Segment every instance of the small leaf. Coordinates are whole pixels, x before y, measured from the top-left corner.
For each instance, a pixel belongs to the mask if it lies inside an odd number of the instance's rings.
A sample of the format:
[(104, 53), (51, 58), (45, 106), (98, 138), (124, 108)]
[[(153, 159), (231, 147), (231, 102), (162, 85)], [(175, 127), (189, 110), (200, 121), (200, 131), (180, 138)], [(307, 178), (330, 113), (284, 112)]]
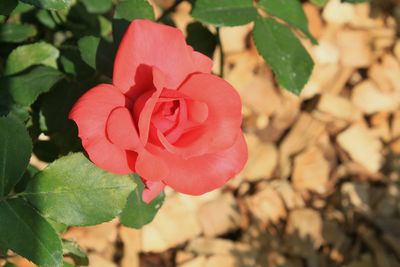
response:
[(3, 24), (5, 25), (0, 25), (0, 42), (4, 42), (17, 43), (22, 42), (36, 35), (37, 34), (37, 30), (36, 29), (33, 25), (25, 24)]
[(2, 0), (2, 4), (0, 6), (0, 15), (6, 16), (10, 14), (15, 8), (17, 6), (18, 2), (17, 0)]
[(24, 125), (17, 119), (10, 115), (6, 117), (0, 117), (0, 196), (7, 195), (18, 182), (24, 173), (26, 168), (28, 165), (31, 154), (32, 148), (31, 140)]
[(128, 21), (131, 21), (135, 19), (146, 19), (153, 20), (154, 18), (154, 14), (152, 6), (151, 6), (147, 0), (122, 0), (117, 6), (115, 11), (114, 18), (117, 19), (124, 19)]
[(116, 7), (112, 24), (113, 24), (113, 34), (116, 44), (119, 44), (130, 22), (135, 19), (145, 19), (154, 20), (154, 12), (152, 7), (147, 0), (122, 0)]
[(308, 21), (303, 9), (301, 2), (298, 0), (260, 0), (259, 5), (265, 8), (266, 12), (271, 15), (275, 16), (283, 20), (293, 26), (297, 28), (301, 31), (315, 44), (317, 43), (316, 39), (312, 36), (308, 29)]
[(69, 257), (73, 259), (75, 263), (76, 264), (80, 266), (85, 266), (89, 265), (89, 260), (87, 254), (81, 249), (77, 243), (70, 240), (63, 240), (63, 251), (64, 255)]
[(11, 263), (7, 262), (3, 267), (19, 267)]
[(253, 1), (251, 0), (197, 0), (194, 4), (192, 11), (192, 16), (196, 19), (204, 23), (212, 24), (216, 26), (234, 26), (246, 24), (256, 19), (257, 11), (253, 5)]
[(53, 219), (58, 222), (68, 225), (82, 226), (87, 225), (94, 225), (111, 220), (121, 212), (125, 205), (129, 194), (134, 190), (135, 185), (128, 175), (122, 176), (108, 173), (98, 168), (85, 157), (81, 153), (77, 153), (61, 158), (53, 163), (47, 168), (35, 176), (29, 184), (24, 194), (29, 201), (45, 216)]
[(56, 23), (50, 14), (49, 11), (45, 10), (39, 10), (36, 15), (37, 18), (42, 24), (50, 29), (54, 29), (56, 27)]
[(112, 44), (104, 40), (97, 37), (91, 36), (85, 36), (78, 41), (78, 45), (83, 61), (85, 62), (94, 69), (100, 72), (105, 74), (110, 77), (112, 76), (112, 72), (113, 60), (115, 56), (115, 50)]
[(4, 201), (0, 201), (0, 244), (10, 249), (38, 265), (45, 267), (62, 267), (62, 248), (61, 241), (56, 233), (46, 220), (42, 217), (22, 199), (17, 198)]
[(10, 76), (6, 76), (0, 79), (0, 86), (6, 88), (12, 97), (15, 102), (19, 104), (24, 106), (28, 106), (34, 103), (40, 94), (47, 92), (59, 81), (64, 77), (62, 73), (55, 69), (49, 67), (41, 66), (34, 66), (16, 75)]
[(187, 43), (192, 46), (195, 50), (204, 54), (211, 58), (213, 58), (213, 56), (215, 49), (217, 45), (217, 37), (199, 22), (195, 22), (190, 24), (187, 26)]
[(88, 12), (90, 13), (101, 14), (106, 12), (111, 9), (112, 5), (112, 0), (81, 0), (81, 1), (85, 6)]
[(127, 202), (126, 206), (120, 216), (121, 223), (126, 226), (134, 228), (140, 228), (146, 224), (151, 222), (154, 218), (158, 211), (161, 207), (165, 197), (163, 192), (157, 196), (151, 203), (147, 204), (142, 201), (142, 194), (144, 187), (144, 185), (139, 176), (135, 175), (132, 175), (133, 179), (137, 185), (137, 188), (130, 195)]
[(54, 10), (58, 10), (65, 9), (72, 5), (73, 1), (74, 0), (19, 0), (26, 3), (31, 4), (37, 7), (45, 9)]
[(255, 23), (255, 27), (253, 31), (253, 35), (255, 43), (259, 52), (270, 66), (276, 75), (279, 83), (281, 86), (296, 94), (299, 94), (309, 79), (313, 69), (313, 61), (308, 53), (290, 29), (270, 18), (258, 18)]
[(17, 73), (31, 66), (40, 64), (52, 67), (57, 68), (57, 64), (56, 61), (59, 56), (59, 52), (57, 48), (47, 43), (43, 42), (38, 43), (20, 46), (13, 50), (10, 54), (6, 62), (5, 71), (5, 75), (9, 75)]

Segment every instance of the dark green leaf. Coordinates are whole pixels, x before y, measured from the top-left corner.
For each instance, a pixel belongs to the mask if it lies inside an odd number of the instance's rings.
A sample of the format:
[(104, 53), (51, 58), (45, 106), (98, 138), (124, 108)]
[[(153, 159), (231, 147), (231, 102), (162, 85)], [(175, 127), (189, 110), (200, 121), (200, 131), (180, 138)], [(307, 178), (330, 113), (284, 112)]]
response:
[(59, 52), (57, 48), (56, 48), (50, 44), (42, 42), (20, 46), (13, 50), (10, 54), (7, 60), (5, 68), (5, 74), (9, 75), (17, 73), (31, 66), (40, 64), (52, 67), (57, 68), (57, 64), (56, 61), (59, 56)]
[(32, 208), (24, 201), (20, 199), (12, 199), (5, 201), (0, 201), (0, 244), (10, 249), (38, 265), (45, 267), (62, 267), (62, 244), (57, 234), (44, 218), (43, 218)]
[(81, 0), (81, 1), (85, 6), (88, 12), (90, 13), (94, 13), (99, 14), (107, 12), (112, 6), (112, 0)]
[(37, 33), (36, 29), (34, 26), (27, 24), (3, 24), (5, 25), (0, 25), (0, 42), (6, 42), (17, 43), (22, 42), (36, 35)]
[(61, 48), (61, 53), (60, 60), (61, 66), (63, 71), (69, 74), (76, 76), (82, 81), (92, 77), (92, 75), (94, 72), (92, 68), (88, 66), (88, 64), (83, 61), (78, 47), (76, 46), (67, 46), (69, 47), (65, 47)]
[(49, 67), (41, 66), (35, 66), (16, 75), (10, 76), (6, 76), (0, 79), (0, 86), (6, 88), (12, 97), (15, 102), (24, 106), (28, 106), (35, 102), (35, 101), (40, 94), (47, 92), (59, 81), (63, 78), (63, 74), (57, 70)]
[(158, 211), (161, 207), (165, 197), (163, 192), (157, 196), (151, 203), (147, 204), (142, 201), (142, 194), (144, 187), (144, 185), (139, 176), (135, 175), (131, 175), (137, 185), (137, 189), (132, 192), (129, 197), (126, 206), (120, 216), (121, 223), (128, 227), (136, 228), (140, 228), (153, 220)]
[(275, 16), (283, 20), (293, 26), (297, 28), (305, 34), (312, 42), (316, 44), (316, 40), (310, 33), (308, 29), (308, 21), (303, 9), (301, 2), (298, 0), (260, 0), (259, 3), (266, 11), (269, 15)]
[(65, 9), (72, 5), (73, 1), (74, 0), (19, 0), (26, 3), (31, 4), (37, 7), (45, 9), (54, 10), (58, 10)]
[(44, 215), (67, 225), (76, 225), (80, 226), (97, 224), (111, 220), (121, 212), (125, 205), (129, 194), (134, 190), (135, 185), (128, 175), (122, 176), (108, 173), (98, 168), (94, 165), (85, 157), (82, 154), (78, 153), (61, 158), (53, 163), (47, 168), (35, 176), (33, 180), (29, 184), (24, 194), (29, 201)]
[(19, 267), (11, 263), (7, 262), (4, 266), (5, 267)]
[(112, 21), (113, 27), (113, 34), (116, 44), (119, 44), (130, 22), (135, 19), (145, 19), (154, 20), (154, 12), (152, 7), (147, 0), (123, 0), (117, 5), (114, 16), (113, 23)]
[(51, 29), (54, 29), (57, 25), (53, 18), (50, 14), (49, 11), (45, 10), (39, 10), (37, 14), (36, 13), (37, 18), (42, 24)]
[(69, 257), (73, 259), (75, 263), (76, 264), (80, 266), (86, 266), (89, 264), (89, 260), (87, 254), (80, 248), (78, 244), (72, 241), (68, 240), (63, 240), (63, 251), (64, 255)]
[(211, 58), (213, 58), (213, 56), (215, 49), (217, 45), (217, 37), (199, 22), (195, 22), (190, 24), (187, 26), (187, 43), (192, 46), (195, 50), (204, 54)]
[(192, 12), (192, 16), (196, 19), (204, 23), (212, 24), (218, 26), (234, 26), (246, 24), (256, 19), (257, 11), (253, 5), (253, 1), (251, 0), (197, 0), (194, 5)]
[(255, 27), (253, 31), (253, 35), (255, 43), (259, 52), (271, 67), (275, 74), (281, 86), (296, 94), (299, 94), (309, 79), (313, 69), (313, 62), (310, 56), (295, 35), (285, 26), (270, 18), (258, 18), (255, 23)]
[(153, 20), (154, 18), (154, 14), (152, 6), (151, 6), (147, 0), (123, 0), (117, 5), (114, 16), (115, 19), (124, 19), (128, 21), (131, 21), (135, 19), (148, 19)]
[(13, 190), (17, 193), (19, 193), (25, 190), (26, 187), (29, 182), (39, 170), (35, 167), (29, 164), (24, 174), (20, 180), (16, 185)]
[(32, 149), (32, 143), (24, 125), (18, 120), (10, 115), (6, 117), (0, 117), (0, 197), (8, 194), (21, 178), (29, 162)]
[(17, 0), (1, 0), (0, 11), (0, 15), (2, 15), (6, 16), (10, 14), (15, 8), (17, 6), (18, 2)]
[(112, 77), (112, 70), (113, 62), (115, 55), (115, 50), (113, 44), (106, 41), (97, 37), (91, 36), (85, 36), (78, 41), (78, 45), (83, 61), (87, 63), (88, 65), (102, 73), (106, 74), (107, 76)]
[(63, 263), (63, 267), (74, 267), (76, 266), (65, 261)]
[(24, 3), (21, 1), (19, 1), (17, 6), (13, 11), (11, 14), (11, 16), (18, 14), (22, 14), (30, 11), (34, 9), (35, 7), (29, 4)]

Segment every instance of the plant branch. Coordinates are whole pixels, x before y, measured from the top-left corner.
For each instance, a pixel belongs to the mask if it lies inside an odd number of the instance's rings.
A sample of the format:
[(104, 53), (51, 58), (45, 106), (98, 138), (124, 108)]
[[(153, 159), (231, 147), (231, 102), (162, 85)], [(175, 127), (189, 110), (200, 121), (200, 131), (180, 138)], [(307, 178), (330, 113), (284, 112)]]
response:
[(217, 38), (220, 51), (220, 71), (219, 76), (222, 77), (224, 76), (224, 54), (223, 47), (220, 35), (220, 27), (218, 27), (216, 28), (217, 34)]

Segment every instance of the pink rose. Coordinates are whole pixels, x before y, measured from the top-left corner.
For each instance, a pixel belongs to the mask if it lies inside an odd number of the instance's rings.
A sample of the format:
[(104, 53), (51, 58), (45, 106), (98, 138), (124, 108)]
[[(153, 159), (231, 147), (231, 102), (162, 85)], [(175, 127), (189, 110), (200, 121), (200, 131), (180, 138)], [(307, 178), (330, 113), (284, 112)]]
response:
[(135, 172), (141, 176), (146, 186), (143, 196), (144, 202), (149, 202), (162, 191), (165, 185), (185, 194), (198, 195), (220, 187), (241, 170), (247, 160), (247, 147), (241, 131), (241, 99), (232, 86), (222, 79), (211, 74), (212, 61), (207, 57), (195, 51), (186, 44), (184, 36), (180, 30), (146, 20), (135, 20), (130, 25), (124, 36), (117, 53), (114, 65), (113, 84), (101, 84), (91, 89), (80, 98), (71, 111), (69, 117), (77, 123), (82, 143), (90, 158), (97, 166), (113, 173), (126, 174)]

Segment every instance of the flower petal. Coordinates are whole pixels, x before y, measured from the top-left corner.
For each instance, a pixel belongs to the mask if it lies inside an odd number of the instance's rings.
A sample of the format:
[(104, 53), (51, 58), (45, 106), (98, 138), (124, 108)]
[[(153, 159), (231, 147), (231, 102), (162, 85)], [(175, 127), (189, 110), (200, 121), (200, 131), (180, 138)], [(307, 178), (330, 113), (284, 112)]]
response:
[(169, 167), (170, 171), (169, 175), (163, 180), (165, 184), (171, 187), (175, 190), (182, 193), (193, 195), (199, 195), (210, 191), (220, 187), (242, 170), (247, 160), (248, 156), (247, 146), (242, 133), (238, 133), (238, 137), (233, 146), (223, 151), (211, 154), (204, 155), (187, 159), (183, 159), (175, 155), (165, 152), (159, 152)]
[(148, 204), (162, 192), (165, 187), (165, 185), (163, 182), (159, 181), (147, 181), (142, 179), (142, 180), (145, 185), (145, 187), (142, 193), (142, 200), (146, 203)]
[(132, 173), (136, 159), (136, 153), (132, 152), (127, 152), (113, 144), (109, 141), (106, 135), (106, 124), (110, 114), (116, 108), (121, 107), (130, 106), (130, 103), (121, 92), (111, 85), (106, 84), (102, 84), (90, 90), (81, 97), (74, 106), (69, 114), (69, 118), (75, 121), (78, 127), (79, 135), (82, 140), (82, 144), (88, 154), (90, 159), (98, 166), (113, 173), (124, 174)]
[(138, 95), (137, 91), (143, 90), (143, 85), (150, 81), (148, 67), (154, 66), (160, 69), (166, 75), (166, 87), (170, 89), (176, 89), (185, 79), (190, 73), (209, 71), (210, 61), (201, 56), (196, 53), (186, 45), (185, 38), (182, 32), (176, 28), (152, 22), (148, 20), (134, 20), (130, 25), (122, 40), (115, 59), (114, 67), (113, 82), (124, 94), (133, 95)]
[(107, 122), (107, 136), (111, 142), (119, 147), (119, 148), (127, 150), (138, 151), (142, 149), (143, 145), (140, 140), (132, 117), (130, 112), (127, 108), (123, 107), (118, 107), (113, 110), (110, 115)]
[(139, 152), (136, 162), (135, 170), (138, 174), (146, 180), (153, 181), (160, 181), (169, 175), (169, 168), (165, 162), (162, 158), (151, 153), (145, 149)]
[[(238, 131), (242, 121), (240, 96), (231, 85), (219, 77), (209, 74), (193, 74), (178, 90), (193, 100), (203, 103), (207, 105), (207, 115), (205, 109), (201, 109), (198, 105), (199, 119), (208, 116), (202, 125), (182, 135), (177, 142), (173, 145), (180, 150), (180, 155), (186, 158), (216, 152), (231, 147), (237, 138)], [(191, 114), (192, 118), (195, 115)]]

